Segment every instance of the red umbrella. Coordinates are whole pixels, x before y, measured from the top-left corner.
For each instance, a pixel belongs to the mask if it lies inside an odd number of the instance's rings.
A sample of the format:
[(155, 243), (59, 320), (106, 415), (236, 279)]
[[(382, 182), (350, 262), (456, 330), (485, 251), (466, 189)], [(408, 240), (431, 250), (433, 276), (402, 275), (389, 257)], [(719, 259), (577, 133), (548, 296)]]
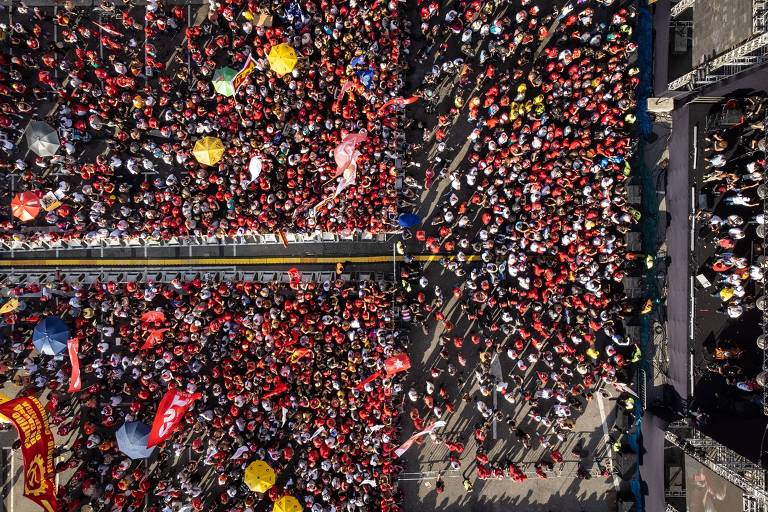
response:
[(19, 219), (23, 222), (29, 221), (35, 219), (41, 210), (40, 197), (37, 192), (27, 191), (18, 194), (14, 197), (11, 203), (12, 212), (13, 216)]

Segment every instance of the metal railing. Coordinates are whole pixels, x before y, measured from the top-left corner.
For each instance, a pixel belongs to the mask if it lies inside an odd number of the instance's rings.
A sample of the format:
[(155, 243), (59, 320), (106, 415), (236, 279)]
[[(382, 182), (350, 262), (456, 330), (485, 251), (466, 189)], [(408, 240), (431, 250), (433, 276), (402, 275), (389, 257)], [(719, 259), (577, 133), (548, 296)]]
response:
[[(166, 283), (176, 280), (186, 282), (196, 279), (208, 282), (273, 282), (290, 283), (288, 271), (261, 271), (239, 270), (235, 267), (222, 269), (221, 267), (202, 267), (180, 270), (169, 270), (163, 267), (150, 267), (139, 270), (123, 270), (109, 269), (99, 270), (74, 268), (59, 272), (43, 271), (8, 272), (0, 270), (0, 287), (9, 287), (34, 284), (42, 286), (48, 284), (54, 285), (65, 281), (71, 284), (83, 284), (87, 285), (97, 282), (107, 282), (124, 283), (128, 282), (145, 283)], [(346, 281), (364, 281), (393, 282), (394, 274), (390, 272), (369, 272), (361, 271), (349, 272), (338, 275), (333, 271), (299, 271), (302, 281), (309, 282), (321, 282), (339, 279)]]
[[(198, 236), (182, 237), (172, 237), (167, 240), (163, 240), (152, 236), (117, 237), (86, 236), (81, 238), (50, 240), (26, 240), (21, 237), (14, 239), (0, 240), (0, 251), (40, 251), (63, 250), (104, 249), (114, 248), (137, 249), (156, 247), (216, 246), (223, 245), (275, 245), (284, 243), (278, 234), (249, 234), (235, 237)], [(374, 234), (363, 232), (346, 235), (330, 233), (316, 232), (307, 234), (293, 233), (285, 233), (285, 242), (289, 244), (300, 243), (372, 242), (384, 242), (394, 232)]]
[(692, 91), (711, 84), (715, 83), (744, 71), (749, 68), (768, 61), (768, 33), (762, 32), (743, 43), (713, 59), (697, 67), (668, 84), (668, 89), (672, 91), (686, 88)]

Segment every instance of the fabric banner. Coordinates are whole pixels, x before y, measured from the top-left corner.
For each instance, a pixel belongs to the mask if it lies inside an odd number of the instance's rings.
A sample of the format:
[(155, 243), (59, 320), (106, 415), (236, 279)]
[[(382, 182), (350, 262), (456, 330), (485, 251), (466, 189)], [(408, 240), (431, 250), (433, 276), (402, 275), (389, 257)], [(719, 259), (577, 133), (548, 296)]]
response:
[(24, 496), (36, 503), (47, 512), (53, 512), (57, 511), (55, 479), (55, 471), (53, 459), (54, 439), (49, 426), (47, 416), (42, 405), (36, 397), (22, 397), (0, 404), (0, 414), (8, 417), (16, 429), (19, 435), (24, 465)]
[(253, 73), (256, 68), (256, 62), (250, 54), (243, 67), (234, 77), (232, 81), (232, 85), (233, 89), (237, 92), (239, 88), (245, 80), (247, 78)]
[(160, 402), (153, 424), (148, 441), (148, 449), (166, 440), (181, 421), (185, 413), (196, 399), (202, 397), (202, 393), (196, 393), (192, 394), (178, 390), (168, 390)]
[(415, 434), (414, 434), (394, 451), (396, 457), (402, 456), (414, 443), (418, 439), (423, 436), (431, 434), (433, 431), (446, 425), (446, 421), (441, 420), (435, 422), (429, 427)]
[(70, 338), (67, 343), (68, 352), (71, 364), (72, 367), (68, 392), (71, 393), (81, 390), (81, 382), (79, 358), (78, 354), (79, 350), (79, 338)]

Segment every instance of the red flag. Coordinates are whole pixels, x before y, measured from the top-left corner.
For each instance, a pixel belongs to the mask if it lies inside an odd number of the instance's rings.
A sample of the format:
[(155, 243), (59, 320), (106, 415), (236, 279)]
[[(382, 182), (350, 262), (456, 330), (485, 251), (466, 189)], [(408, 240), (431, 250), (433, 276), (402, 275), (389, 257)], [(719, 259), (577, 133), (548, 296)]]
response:
[(164, 322), (166, 318), (164, 313), (161, 311), (152, 310), (154, 311), (147, 311), (141, 315), (141, 321), (145, 323), (154, 322)]
[(290, 284), (293, 285), (299, 284), (301, 281), (301, 275), (298, 269), (294, 267), (289, 269), (288, 272), (290, 280)]
[(180, 390), (168, 390), (160, 402), (152, 427), (147, 446), (150, 448), (166, 440), (181, 421), (184, 415), (194, 401), (202, 396), (200, 393), (191, 394)]
[(92, 21), (92, 23), (104, 31), (111, 35), (118, 37), (124, 37), (124, 34), (121, 33), (111, 28), (107, 25), (100, 24)]
[(412, 96), (408, 98), (396, 98), (388, 101), (381, 106), (376, 114), (380, 115), (384, 112), (391, 106), (396, 105), (402, 107), (415, 102), (420, 98), (417, 96)]
[(279, 394), (287, 390), (288, 390), (288, 386), (284, 383), (282, 381), (278, 381), (274, 389), (271, 391), (263, 395), (263, 398), (266, 399), (271, 398), (271, 397)]
[(411, 361), (406, 353), (401, 353), (387, 359), (384, 361), (386, 373), (390, 377), (398, 373), (406, 371), (411, 367)]
[(249, 55), (244, 64), (241, 70), (233, 77), (232, 82), (233, 89), (237, 92), (245, 80), (247, 78), (253, 73), (256, 68), (256, 61), (251, 54)]
[(68, 392), (71, 393), (81, 390), (81, 386), (80, 367), (78, 354), (79, 348), (79, 338), (70, 338), (67, 343), (68, 352), (71, 364), (72, 367)]
[(143, 350), (151, 348), (157, 343), (163, 340), (163, 333), (169, 330), (168, 328), (163, 328), (161, 329), (154, 329), (149, 331), (149, 335), (145, 342), (141, 348)]
[(290, 359), (290, 363), (293, 364), (302, 358), (308, 356), (312, 356), (312, 351), (307, 348), (296, 348), (292, 353)]
[(57, 511), (56, 494), (55, 471), (53, 460), (54, 439), (50, 429), (46, 413), (38, 399), (33, 397), (22, 397), (0, 404), (0, 413), (11, 421), (18, 432), (24, 465), (24, 496), (35, 502), (47, 512), (53, 512)]
[(373, 374), (362, 381), (357, 385), (355, 389), (359, 390), (363, 389), (365, 385), (373, 381), (382, 375), (382, 371), (378, 371)]

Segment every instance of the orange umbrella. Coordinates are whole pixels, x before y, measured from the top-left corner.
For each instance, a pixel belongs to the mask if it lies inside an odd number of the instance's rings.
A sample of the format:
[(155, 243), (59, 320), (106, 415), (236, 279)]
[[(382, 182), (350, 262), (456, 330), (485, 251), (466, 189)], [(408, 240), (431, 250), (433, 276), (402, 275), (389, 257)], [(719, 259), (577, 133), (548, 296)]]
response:
[(154, 310), (156, 311), (148, 311), (142, 314), (141, 321), (146, 323), (153, 322), (163, 322), (166, 318), (164, 312)]
[(156, 343), (163, 340), (163, 333), (169, 330), (168, 328), (163, 328), (161, 329), (154, 329), (149, 331), (149, 335), (144, 344), (141, 348), (146, 349), (152, 348)]
[(23, 222), (29, 221), (35, 219), (41, 210), (40, 197), (37, 192), (27, 191), (18, 194), (14, 197), (11, 203), (12, 212), (13, 216), (19, 219)]

